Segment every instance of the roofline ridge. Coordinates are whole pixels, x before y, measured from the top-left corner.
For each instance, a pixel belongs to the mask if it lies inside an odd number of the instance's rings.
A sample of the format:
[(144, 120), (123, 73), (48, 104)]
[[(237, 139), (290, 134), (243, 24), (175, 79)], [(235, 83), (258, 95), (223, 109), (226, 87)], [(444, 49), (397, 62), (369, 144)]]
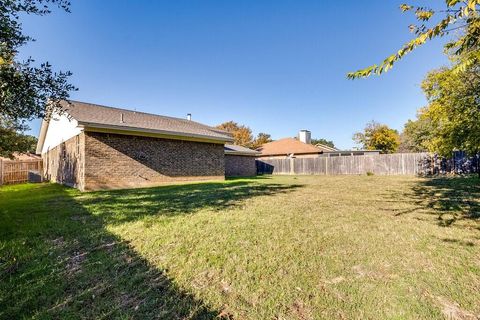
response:
[[(152, 113), (147, 112), (128, 109), (117, 107), (108, 106), (96, 103), (86, 102), (77, 100), (69, 99), (65, 101), (69, 101), (73, 103), (78, 103), (92, 105), (94, 106), (117, 110), (144, 114), (148, 115), (155, 116), (172, 119), (177, 120), (179, 120), (190, 123), (194, 123), (202, 126), (214, 129), (218, 129), (217, 128), (200, 123), (193, 120), (189, 120), (177, 117), (163, 115)], [(222, 131), (224, 130), (219, 129), (218, 130)]]
[(193, 120), (189, 120), (177, 117), (163, 115), (152, 113), (141, 111), (132, 110), (123, 108), (108, 106), (100, 104), (70, 99), (67, 100), (74, 103), (78, 103), (92, 105), (94, 106), (117, 110), (130, 112), (141, 113), (146, 115), (155, 116), (172, 119), (175, 120), (179, 120), (188, 123), (194, 123), (198, 125), (208, 129), (217, 131), (231, 136), (232, 134), (228, 131), (217, 128), (214, 126), (207, 125)]

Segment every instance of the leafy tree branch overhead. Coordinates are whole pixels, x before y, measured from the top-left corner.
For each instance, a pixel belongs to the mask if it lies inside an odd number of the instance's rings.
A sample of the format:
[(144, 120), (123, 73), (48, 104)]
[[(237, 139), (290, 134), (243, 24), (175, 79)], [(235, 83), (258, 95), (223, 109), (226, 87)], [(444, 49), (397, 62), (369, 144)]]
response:
[[(363, 78), (368, 77), (373, 74), (379, 75), (391, 69), (395, 63), (402, 59), (406, 55), (431, 39), (445, 36), (449, 34), (453, 31), (459, 30), (463, 33), (459, 38), (449, 41), (444, 48), (456, 55), (461, 55), (465, 58), (462, 64), (457, 65), (457, 69), (463, 69), (470, 65), (480, 62), (480, 18), (479, 14), (480, 4), (480, 0), (469, 0), (465, 1), (455, 0), (444, 0), (444, 8), (440, 9), (403, 4), (399, 7), (404, 12), (413, 12), (418, 24), (409, 26), (410, 31), (416, 36), (411, 40), (405, 44), (395, 53), (384, 59), (382, 62), (357, 71), (348, 73), (347, 76), (350, 79)], [(437, 16), (440, 20), (437, 22), (431, 23)]]
[[(77, 89), (67, 80), (72, 74), (68, 71), (54, 71), (53, 67), (47, 62), (36, 64), (32, 56), (25, 60), (20, 60), (18, 54), (21, 47), (35, 39), (23, 33), (22, 26), (20, 19), (22, 15), (29, 14), (44, 16), (51, 13), (54, 7), (69, 12), (70, 2), (66, 0), (1, 0), (0, 5), (0, 113), (5, 120), (0, 125), (7, 122), (12, 124), (2, 128), (9, 131), (15, 137), (14, 133), (26, 128), (24, 125), (25, 121), (49, 116), (53, 111), (62, 113), (62, 108), (59, 102), (64, 99), (69, 99), (69, 93)], [(19, 147), (25, 144), (17, 144), (13, 143), (8, 145), (1, 145), (0, 149), (5, 156), (17, 151), (22, 152), (29, 151)]]

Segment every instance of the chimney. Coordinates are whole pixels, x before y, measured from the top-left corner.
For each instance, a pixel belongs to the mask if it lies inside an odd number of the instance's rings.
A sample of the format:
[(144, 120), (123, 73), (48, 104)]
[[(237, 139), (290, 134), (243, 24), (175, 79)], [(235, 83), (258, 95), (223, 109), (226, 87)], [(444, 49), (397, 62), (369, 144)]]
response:
[(124, 115), (125, 114), (121, 113), (120, 118), (120, 123), (124, 123), (125, 122), (124, 119)]
[(187, 116), (187, 120), (190, 121), (191, 121), (191, 113), (188, 113)]
[(298, 135), (299, 141), (304, 142), (302, 143), (310, 144), (311, 142), (311, 132), (307, 130), (300, 130)]

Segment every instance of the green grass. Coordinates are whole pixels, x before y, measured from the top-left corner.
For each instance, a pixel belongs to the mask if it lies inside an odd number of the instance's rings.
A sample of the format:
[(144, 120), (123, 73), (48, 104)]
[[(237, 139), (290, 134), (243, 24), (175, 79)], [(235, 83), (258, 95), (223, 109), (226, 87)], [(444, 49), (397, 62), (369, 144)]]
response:
[(83, 193), (54, 184), (26, 184), (0, 188), (0, 319), (36, 318), (75, 319), (79, 318), (242, 319), (433, 319), (445, 317), (472, 319), (480, 315), (480, 180), (474, 177), (464, 178), (423, 179), (410, 177), (357, 176), (319, 177), (308, 176), (288, 177), (276, 176), (130, 190)]

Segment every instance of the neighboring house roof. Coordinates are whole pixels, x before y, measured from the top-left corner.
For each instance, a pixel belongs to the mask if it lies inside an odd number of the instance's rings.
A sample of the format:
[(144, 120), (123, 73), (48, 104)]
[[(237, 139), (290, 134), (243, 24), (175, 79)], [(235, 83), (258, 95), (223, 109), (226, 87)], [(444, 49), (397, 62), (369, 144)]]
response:
[[(165, 116), (112, 107), (105, 106), (89, 103), (74, 101), (63, 101), (62, 105), (67, 114), (78, 122), (78, 126), (93, 131), (108, 131), (128, 133), (140, 133), (167, 136), (174, 136), (178, 138), (192, 138), (220, 142), (233, 142), (232, 136), (225, 131), (190, 120)], [(48, 125), (48, 121), (43, 121), (39, 139), (39, 145), (41, 145), (47, 130)]]
[(366, 150), (360, 149), (358, 150), (340, 150), (324, 152), (326, 154), (344, 154), (348, 155), (353, 154), (358, 154), (362, 153), (369, 154), (369, 153), (374, 154), (382, 152), (379, 150)]
[(322, 151), (326, 152), (330, 152), (339, 151), (337, 148), (332, 147), (322, 144), (316, 144), (315, 146), (322, 150)]
[(236, 145), (226, 144), (224, 148), (224, 151), (226, 155), (239, 155), (252, 156), (256, 156), (260, 155), (260, 152), (242, 146)]
[(262, 156), (287, 155), (294, 154), (319, 154), (324, 151), (313, 145), (305, 143), (293, 138), (285, 138), (268, 143), (267, 143), (256, 149), (256, 150), (260, 152)]

